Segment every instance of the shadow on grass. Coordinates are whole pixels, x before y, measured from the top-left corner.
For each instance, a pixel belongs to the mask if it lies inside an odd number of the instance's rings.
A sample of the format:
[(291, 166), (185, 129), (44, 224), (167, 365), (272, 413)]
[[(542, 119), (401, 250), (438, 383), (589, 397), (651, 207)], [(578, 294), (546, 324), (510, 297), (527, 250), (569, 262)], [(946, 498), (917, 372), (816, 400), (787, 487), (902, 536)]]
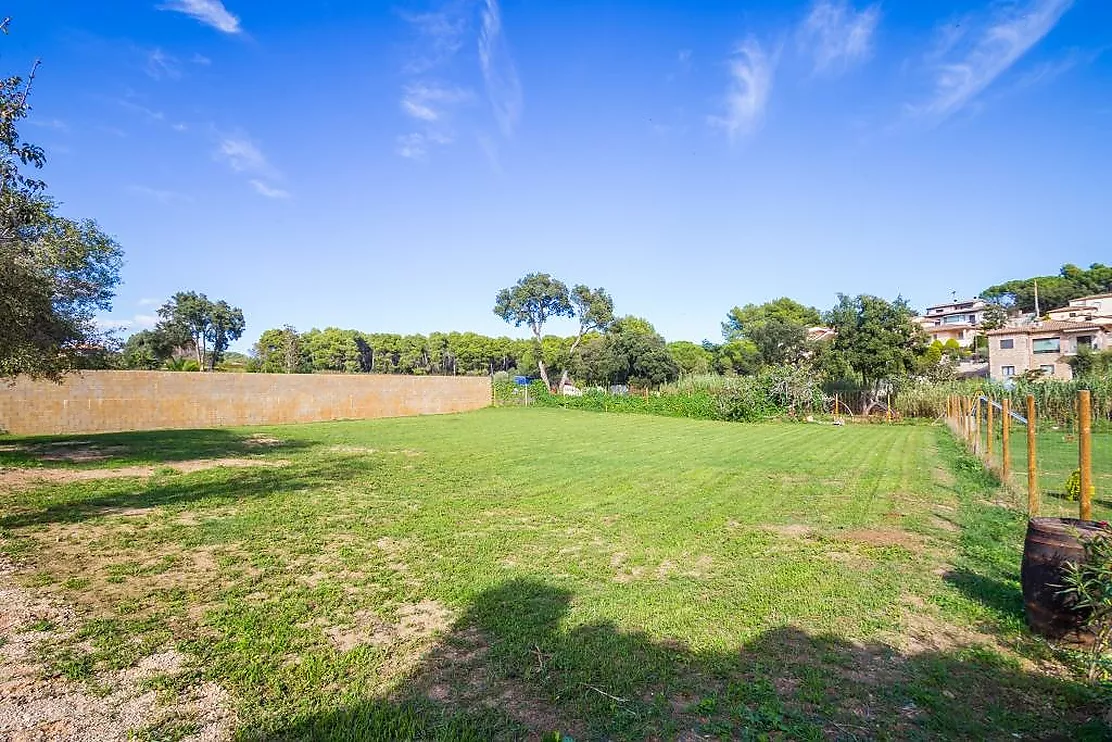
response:
[(1003, 618), (1017, 620), (1024, 620), (1024, 607), (1021, 589), (1015, 581), (999, 579), (965, 569), (955, 569), (944, 574), (943, 580), (957, 589), (970, 598), (979, 602)]
[(246, 467), (233, 469), (215, 468), (190, 474), (158, 473), (146, 478), (109, 479), (77, 484), (63, 484), (61, 490), (54, 489), (45, 507), (35, 507), (41, 500), (42, 489), (30, 496), (32, 504), (19, 509), (15, 506), (8, 507), (8, 514), (0, 518), (0, 529), (16, 529), (37, 525), (74, 523), (118, 511), (151, 509), (163, 506), (178, 507), (201, 501), (218, 506), (301, 491), (310, 492), (338, 481), (350, 479), (354, 473), (368, 471), (371, 464), (349, 460), (325, 460), (311, 465)]
[(1089, 690), (1078, 683), (1029, 672), (989, 650), (961, 646), (904, 655), (883, 644), (855, 644), (830, 635), (813, 635), (792, 626), (765, 631), (736, 650), (695, 650), (605, 622), (565, 626), (573, 595), (567, 591), (532, 579), (509, 581), (478, 595), (451, 632), (407, 675), (393, 698), (361, 698), (353, 687), (327, 707), (242, 731), (247, 739), (274, 741), (310, 739), (383, 740), (412, 739), (460, 740), (536, 738), (556, 731), (578, 739), (773, 738), (1012, 739), (1014, 735), (1044, 739), (1102, 739), (1108, 731), (1099, 720), (1100, 709)]
[(47, 465), (53, 467), (83, 466), (102, 467), (135, 464), (156, 464), (197, 459), (227, 457), (266, 453), (287, 453), (312, 447), (312, 442), (240, 433), (224, 429), (198, 429), (194, 430), (169, 430), (62, 436), (14, 438), (0, 438), (0, 466), (19, 467)]

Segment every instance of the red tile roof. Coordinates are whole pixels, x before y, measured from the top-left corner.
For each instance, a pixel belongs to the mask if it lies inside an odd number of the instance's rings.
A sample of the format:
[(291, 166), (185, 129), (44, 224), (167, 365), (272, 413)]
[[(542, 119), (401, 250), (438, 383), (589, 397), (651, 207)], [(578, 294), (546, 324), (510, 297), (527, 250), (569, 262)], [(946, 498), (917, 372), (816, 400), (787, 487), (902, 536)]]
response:
[(1009, 327), (988, 331), (986, 335), (1037, 334), (1047, 332), (1075, 332), (1089, 330), (1112, 330), (1112, 321), (1095, 320), (1095, 321), (1074, 322), (1066, 321), (1044, 321), (1039, 323), (1014, 327)]

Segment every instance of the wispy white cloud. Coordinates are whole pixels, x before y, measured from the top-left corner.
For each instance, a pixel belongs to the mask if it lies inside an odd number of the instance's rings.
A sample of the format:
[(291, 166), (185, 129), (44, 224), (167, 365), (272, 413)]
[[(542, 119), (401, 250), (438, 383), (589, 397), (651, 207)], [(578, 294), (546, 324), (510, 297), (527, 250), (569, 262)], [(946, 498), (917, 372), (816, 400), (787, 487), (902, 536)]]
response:
[(493, 172), (501, 174), (503, 171), (498, 150), (498, 146), (495, 140), (485, 134), (478, 134), (477, 141)]
[(775, 61), (769, 58), (756, 39), (751, 38), (738, 45), (729, 62), (730, 81), (724, 99), (725, 115), (708, 117), (711, 124), (724, 130), (732, 142), (753, 132), (760, 127), (771, 94)]
[(169, 0), (158, 7), (163, 10), (173, 11), (185, 14), (206, 25), (228, 34), (237, 34), (242, 31), (239, 18), (228, 11), (221, 0)]
[(126, 319), (119, 319), (103, 317), (98, 317), (93, 320), (97, 329), (103, 332), (125, 330), (131, 328), (134, 323), (130, 320)]
[(497, 0), (484, 0), (478, 44), (480, 63), (488, 95), (496, 120), (504, 135), (511, 136), (521, 116), (523, 105), (522, 87), (502, 29), (501, 12)]
[(126, 110), (136, 114), (145, 119), (152, 122), (162, 122), (166, 118), (163, 111), (152, 109), (129, 98), (128, 97), (111, 99), (118, 105)]
[(154, 80), (171, 79), (177, 79), (181, 77), (181, 71), (179, 61), (176, 57), (165, 52), (159, 47), (146, 52), (145, 72)]
[(138, 306), (158, 306), (162, 303), (160, 300), (153, 298), (140, 298), (137, 303)]
[(193, 201), (192, 197), (186, 194), (170, 190), (153, 188), (141, 185), (130, 185), (127, 189), (130, 193), (154, 200), (162, 204), (167, 205), (175, 203), (188, 203)]
[(270, 162), (259, 146), (247, 136), (241, 133), (220, 135), (215, 155), (217, 159), (223, 161), (233, 172), (248, 176), (247, 182), (258, 195), (273, 199), (287, 199), (292, 197), (290, 192), (274, 184), (284, 180), (282, 173)]
[(241, 135), (224, 136), (219, 143), (216, 153), (217, 157), (225, 162), (233, 171), (241, 173), (251, 173), (265, 175), (273, 173), (273, 169), (262, 151), (249, 139)]
[(287, 199), (291, 198), (291, 194), (287, 191), (279, 188), (273, 187), (257, 179), (251, 179), (249, 182), (252, 187), (258, 194), (271, 199)]
[(924, 102), (906, 107), (907, 115), (939, 121), (962, 109), (1007, 71), (1050, 32), (1073, 4), (1073, 0), (1032, 0), (1022, 5), (1012, 4), (997, 10), (988, 20), (964, 19), (964, 23), (974, 26), (969, 30), (946, 27), (940, 31), (938, 45), (926, 56), (933, 80), (933, 94)]
[(440, 11), (418, 14), (402, 14), (402, 18), (412, 25), (419, 39), (414, 54), (404, 67), (404, 71), (409, 74), (421, 74), (440, 66), (456, 55), (462, 46), (467, 27), (466, 17), (456, 8), (446, 8)]
[(801, 52), (813, 58), (813, 69), (815, 74), (839, 74), (856, 64), (868, 59), (872, 54), (874, 34), (880, 19), (880, 5), (872, 5), (858, 12), (847, 0), (816, 0), (798, 32), (797, 41)]
[(1061, 57), (1043, 62), (1035, 66), (1023, 74), (1016, 83), (1016, 88), (1025, 88), (1048, 83), (1075, 68), (1093, 63), (1105, 52), (1107, 48), (1101, 48), (1093, 50), (1084, 50), (1077, 48), (1072, 48)]
[(199, 53), (194, 53), (190, 59), (190, 63), (201, 66), (206, 66), (211, 65), (212, 60), (209, 58)]
[(124, 318), (96, 317), (94, 322), (99, 330), (104, 331), (117, 331), (143, 329), (153, 328), (158, 322), (159, 317), (151, 315), (138, 314), (129, 319)]
[(430, 149), (434, 146), (442, 146), (452, 143), (455, 138), (451, 135), (434, 131), (414, 132), (400, 136), (396, 139), (396, 151), (399, 156), (409, 159), (422, 161), (427, 159)]
[(52, 118), (48, 119), (32, 119), (28, 120), (29, 124), (36, 127), (65, 132), (69, 130), (68, 124), (64, 121), (57, 118)]
[(457, 87), (447, 87), (435, 84), (417, 83), (404, 86), (401, 107), (406, 114), (418, 120), (431, 123), (442, 120), (447, 116), (449, 107), (473, 99), (470, 91)]

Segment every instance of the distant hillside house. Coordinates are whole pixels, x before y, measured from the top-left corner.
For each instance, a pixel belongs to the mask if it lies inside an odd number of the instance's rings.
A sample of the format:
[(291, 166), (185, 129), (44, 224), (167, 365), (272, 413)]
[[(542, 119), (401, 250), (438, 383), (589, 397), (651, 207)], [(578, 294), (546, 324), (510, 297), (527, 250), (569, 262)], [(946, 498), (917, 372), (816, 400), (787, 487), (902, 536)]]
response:
[(831, 327), (819, 326), (814, 326), (807, 329), (807, 336), (808, 340), (816, 342), (827, 341), (832, 341), (837, 334), (835, 329)]
[(1070, 301), (1067, 306), (1048, 311), (1047, 315), (1050, 320), (1071, 322), (1086, 321), (1112, 321), (1112, 292), (1081, 297)]
[(968, 299), (928, 307), (922, 316), (914, 319), (933, 340), (937, 340), (944, 344), (947, 340), (953, 339), (963, 346), (970, 346), (979, 332), (979, 327), (984, 320), (984, 314), (987, 303), (980, 299)]
[[(1044, 321), (1016, 327), (1008, 327), (988, 332), (990, 373), (992, 379), (1002, 381), (1014, 376), (1019, 376), (1031, 369), (1041, 369), (1045, 378), (1072, 379), (1072, 370), (1067, 361), (1077, 353), (1079, 347), (1088, 347), (1096, 351), (1112, 348), (1112, 317), (1100, 319), (1076, 321)], [(1059, 315), (1070, 307), (1066, 307), (1051, 313)]]

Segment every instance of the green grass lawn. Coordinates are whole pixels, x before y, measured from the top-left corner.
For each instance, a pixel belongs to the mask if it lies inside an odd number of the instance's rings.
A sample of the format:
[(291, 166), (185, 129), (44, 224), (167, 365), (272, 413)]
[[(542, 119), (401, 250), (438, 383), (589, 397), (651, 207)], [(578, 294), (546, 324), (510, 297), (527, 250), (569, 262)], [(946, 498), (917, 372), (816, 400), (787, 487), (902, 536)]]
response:
[[(216, 682), (232, 695), (241, 739), (515, 739), (558, 730), (577, 739), (763, 738), (998, 739), (1103, 737), (1100, 700), (1076, 679), (1073, 657), (1027, 635), (1018, 583), (1024, 519), (998, 504), (997, 486), (940, 426), (742, 424), (511, 407), (447, 416), (216, 431), (178, 431), (74, 437), (85, 456), (49, 456), (61, 439), (0, 439), (0, 466), (62, 468), (70, 472), (130, 466), (142, 476), (24, 484), (0, 500), (0, 548), (20, 563), (24, 584), (77, 606), (82, 629), (59, 639), (44, 658), (50, 670), (92, 684), (105, 668), (128, 667), (161, 647), (176, 647), (191, 659), (186, 669), (156, 684), (169, 695), (191, 683)], [(236, 456), (240, 465), (179, 473), (173, 462)], [(185, 725), (148, 730), (154, 738), (190, 728)]]

